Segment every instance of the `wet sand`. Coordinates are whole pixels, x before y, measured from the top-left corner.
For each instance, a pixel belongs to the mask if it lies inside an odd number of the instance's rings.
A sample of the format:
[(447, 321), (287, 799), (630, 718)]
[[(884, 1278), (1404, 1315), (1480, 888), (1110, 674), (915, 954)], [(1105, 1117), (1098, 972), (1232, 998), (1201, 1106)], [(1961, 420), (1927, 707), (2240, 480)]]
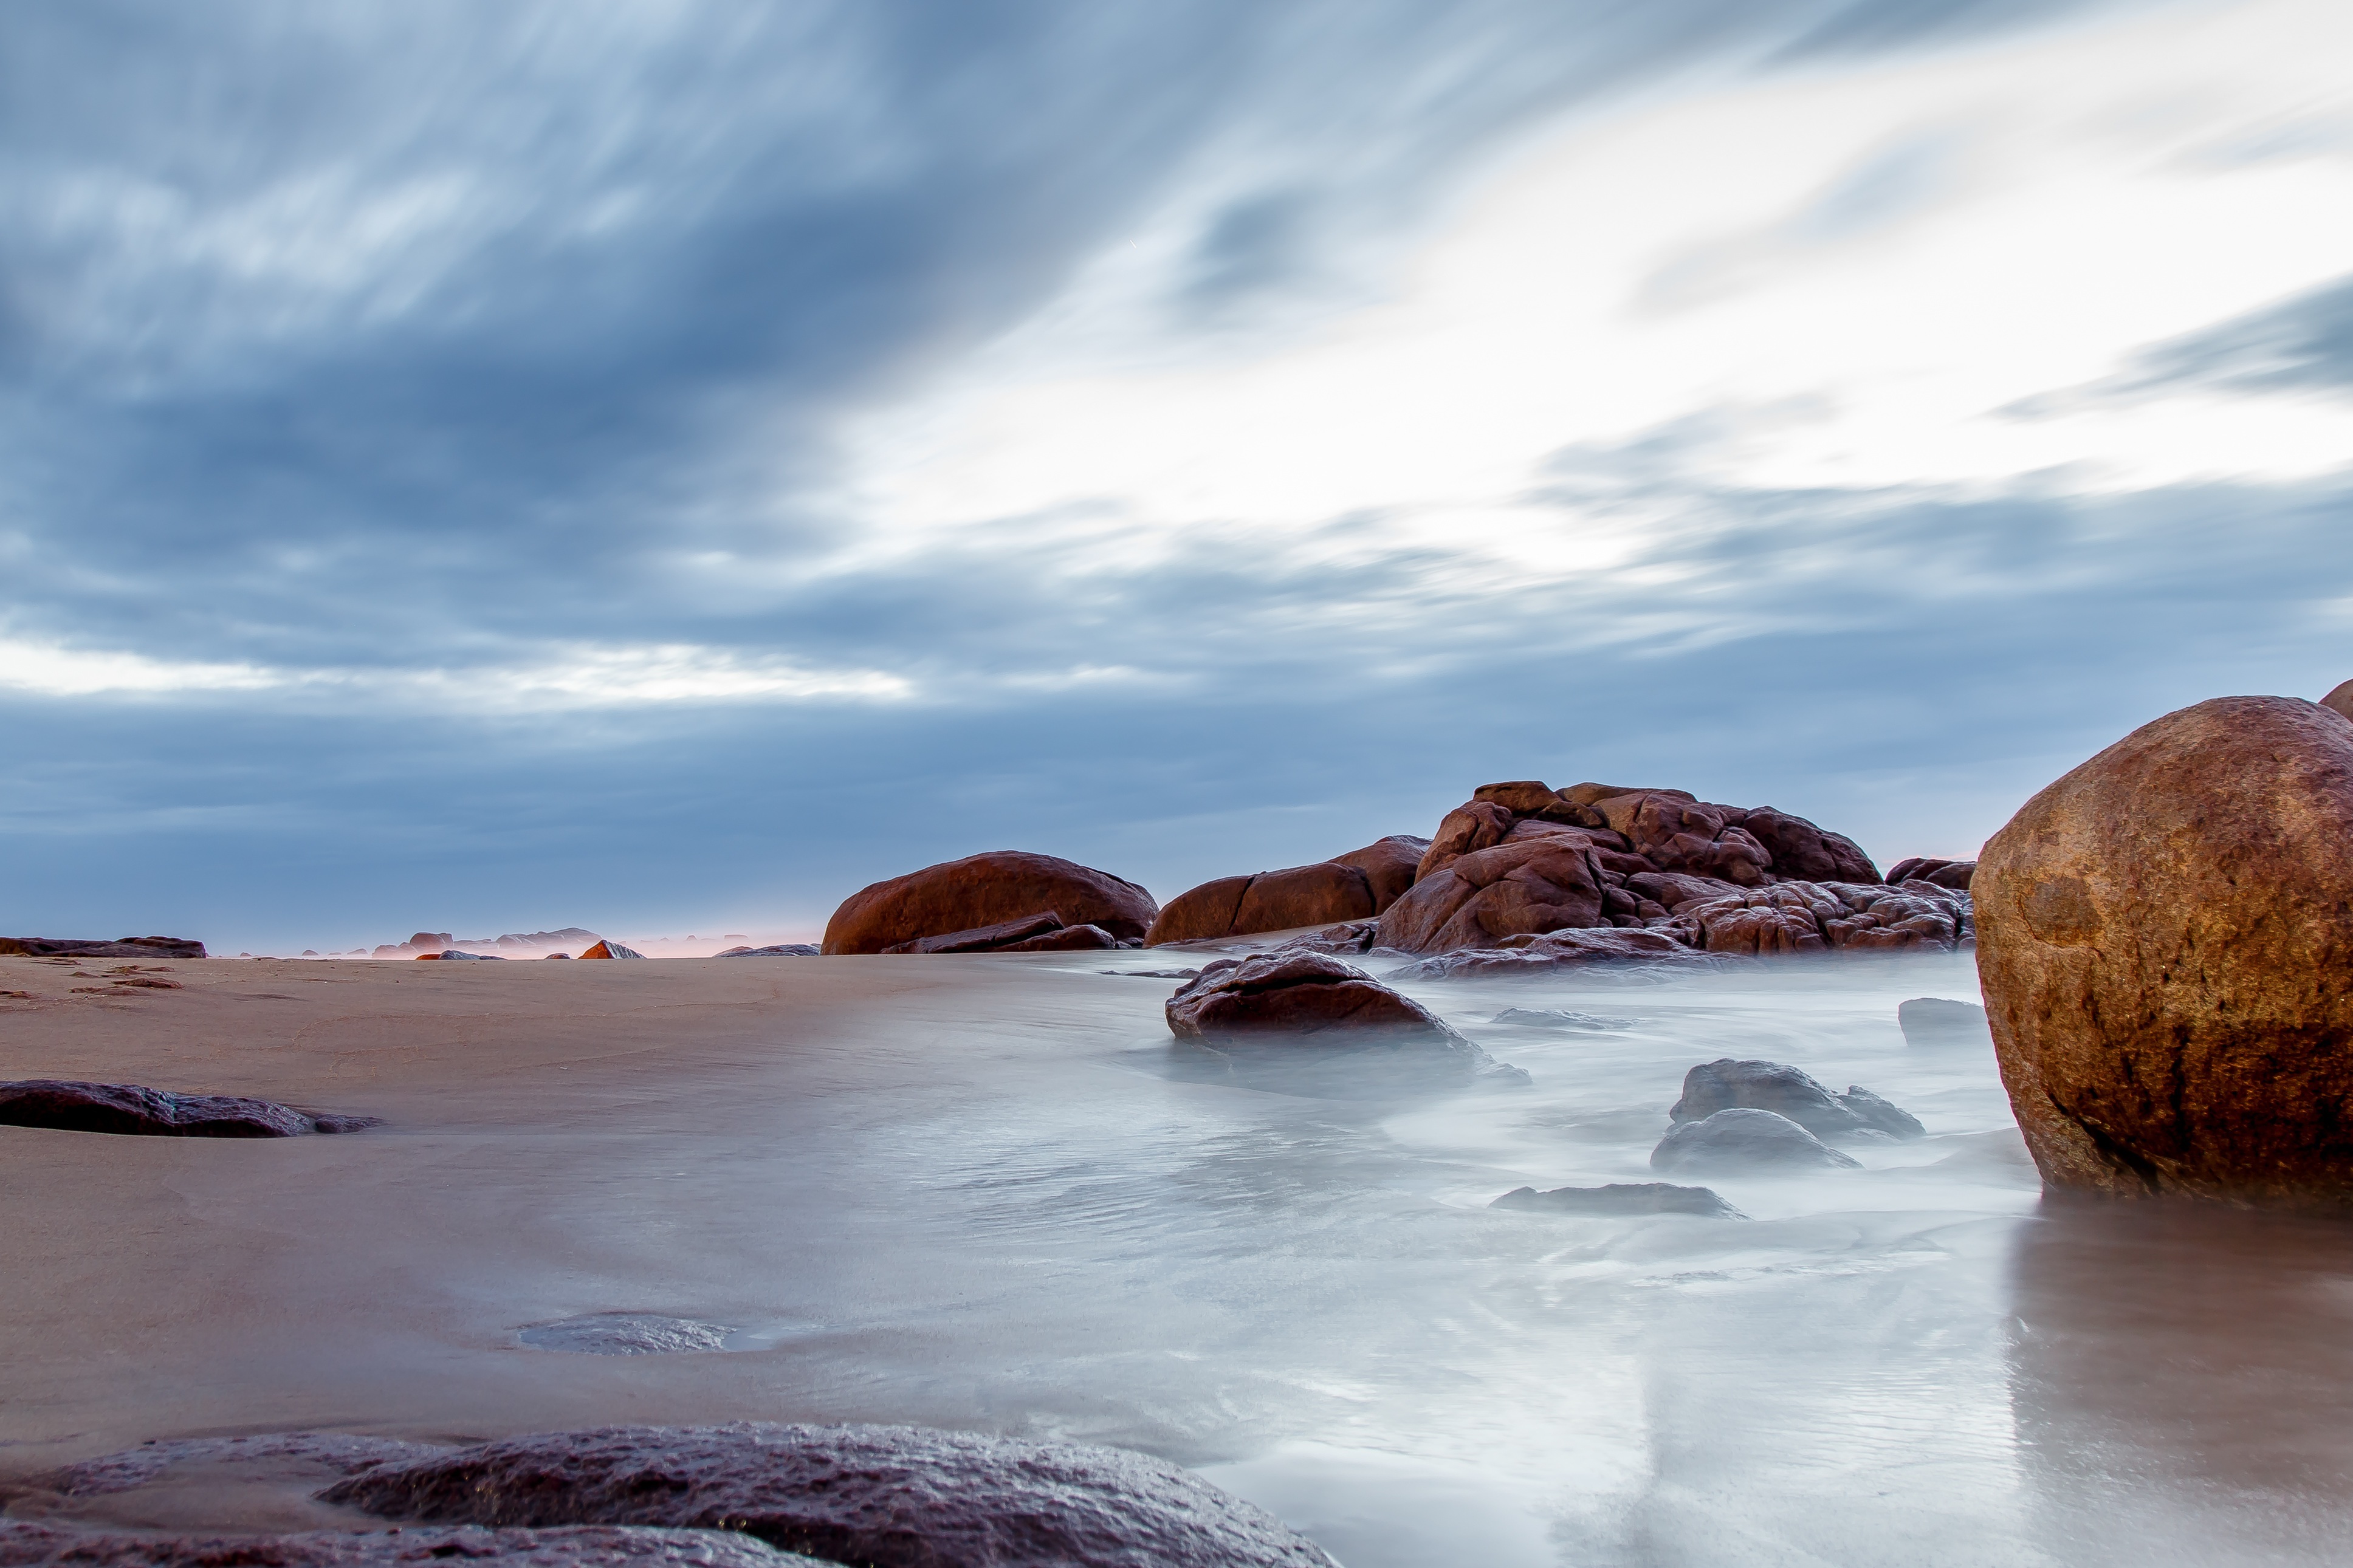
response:
[[(2353, 1556), (2353, 1247), (2337, 1226), (2043, 1205), (1983, 1051), (1906, 1047), (1893, 1015), (1906, 995), (1975, 996), (1966, 957), (1760, 966), (1651, 986), (1572, 981), (1418, 985), (1415, 994), (1535, 1079), (1535, 1089), (1401, 1105), (1303, 1100), (1177, 1076), (1158, 1009), (1171, 981), (1103, 973), (1199, 962), (1168, 953), (568, 963), (172, 963), (180, 991), (81, 997), (67, 966), (0, 959), (0, 1076), (85, 1078), (249, 1095), (388, 1120), (368, 1133), (260, 1142), (129, 1138), (0, 1128), (0, 1478), (163, 1436), (324, 1428), (438, 1441), (621, 1421), (873, 1420), (1115, 1443), (1170, 1457), (1278, 1512), (1357, 1568), (1464, 1563), (2321, 1563)], [(1715, 1184), (1752, 1220), (1573, 1218), (1486, 1209), (1507, 1188), (1640, 1180), (1685, 1067), (1722, 1055), (1769, 1057), (1883, 1092), (1928, 1123), (1926, 1142), (1863, 1152), (1866, 1171)], [(316, 1521), (304, 1479), (261, 1470), (185, 1473), (89, 1514), (221, 1528)], [(727, 1326), (725, 1352), (603, 1357), (530, 1348), (528, 1326), (601, 1311), (664, 1313)], [(1504, 1006), (1582, 1010), (1599, 1027), (1509, 1028), (1487, 1023)]]

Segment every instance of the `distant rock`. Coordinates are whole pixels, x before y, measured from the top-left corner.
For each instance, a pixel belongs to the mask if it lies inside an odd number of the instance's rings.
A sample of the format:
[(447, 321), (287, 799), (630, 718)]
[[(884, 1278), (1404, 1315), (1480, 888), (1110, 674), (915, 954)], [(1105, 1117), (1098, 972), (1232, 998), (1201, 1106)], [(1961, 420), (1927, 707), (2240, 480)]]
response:
[(239, 1097), (178, 1093), (140, 1086), (36, 1079), (0, 1082), (0, 1124), (114, 1134), (216, 1138), (269, 1138), (354, 1131), (381, 1124), (380, 1119), (307, 1112), (273, 1102)]
[(607, 938), (578, 954), (580, 959), (590, 960), (622, 959), (643, 960), (647, 955)]
[(1877, 1133), (1903, 1141), (1926, 1137), (1926, 1129), (1915, 1119), (1876, 1095), (1852, 1085), (1845, 1095), (1836, 1094), (1796, 1067), (1762, 1060), (1723, 1058), (1690, 1068), (1684, 1079), (1682, 1097), (1669, 1111), (1671, 1121), (1680, 1123), (1702, 1120), (1727, 1108), (1741, 1107), (1771, 1111), (1791, 1120), (1820, 1138)]
[(816, 943), (780, 943), (761, 947), (739, 946), (723, 951), (713, 955), (719, 957), (761, 956), (817, 956), (820, 950)]
[(160, 936), (119, 938), (111, 941), (26, 937), (0, 937), (0, 956), (68, 956), (86, 958), (111, 957), (164, 957), (199, 959), (208, 956), (202, 942)]
[(1378, 915), (1409, 887), (1427, 841), (1398, 834), (1324, 862), (1212, 880), (1180, 894), (1162, 909), (1144, 940), (1146, 946), (1364, 921)]
[[(502, 955), (469, 952), (454, 948), (416, 954), (417, 960), (458, 961), (462, 960), (502, 961)], [(643, 956), (638, 954), (623, 952), (618, 954), (609, 953), (600, 956)]]
[(536, 1527), (588, 1523), (728, 1529), (829, 1562), (884, 1568), (1138, 1568), (1146, 1563), (1204, 1568), (1334, 1568), (1329, 1556), (1268, 1514), (1168, 1462), (1116, 1449), (896, 1426), (811, 1426), (742, 1423), (716, 1427), (619, 1427), (509, 1438), (401, 1465), (382, 1466), (329, 1487), (321, 1499), (388, 1518), (431, 1522)]
[(828, 923), (821, 949), (826, 954), (870, 953), (944, 934), (961, 932), (1054, 911), (1060, 925), (1093, 924), (1124, 942), (1143, 938), (1159, 910), (1146, 890), (1113, 875), (1052, 857), (1018, 851), (995, 851), (938, 865), (871, 885), (844, 901)]
[(1333, 956), (1293, 947), (1209, 964), (1170, 996), (1164, 1008), (1168, 1026), (1177, 1039), (1225, 1053), (1256, 1052), (1252, 1067), (1283, 1068), (1320, 1055), (1360, 1077), (1402, 1073), (1422, 1077), (1509, 1078), (1525, 1082), (1525, 1074), (1494, 1063), (1484, 1051), (1415, 1002)]
[(1898, 1005), (1898, 1022), (1908, 1046), (1918, 1047), (1961, 1045), (1991, 1046), (1991, 1036), (1985, 1007), (1958, 1000), (1923, 997), (1907, 1000)]
[(1859, 1168), (1859, 1161), (1825, 1144), (1796, 1121), (1772, 1111), (1737, 1107), (1673, 1126), (1653, 1151), (1649, 1163), (1662, 1173), (1728, 1173)]
[(2163, 1194), (2337, 1212), (2353, 1207), (2353, 722), (2333, 706), (2260, 695), (2211, 700), (2147, 723), (2035, 795), (1985, 847), (1975, 878), (1981, 940), (1978, 966), (2001, 1074), (2031, 1152), (2049, 1186), (2131, 1196)]
[(1601, 966), (1612, 968), (1683, 970), (1720, 967), (1725, 961), (1697, 952), (1662, 931), (1604, 928), (1558, 930), (1540, 936), (1509, 938), (1499, 946), (1443, 952), (1390, 973), (1388, 978), (1412, 981), (1460, 978), (1488, 978), (1516, 974), (1543, 974)]
[(1721, 1218), (1747, 1217), (1709, 1188), (1674, 1185), (1663, 1183), (1612, 1184), (1592, 1188), (1567, 1187), (1542, 1192), (1525, 1185), (1495, 1198), (1489, 1207), (1592, 1215), (1682, 1214)]
[(2337, 685), (2319, 700), (2318, 704), (2353, 721), (2353, 680), (2348, 680)]
[(561, 952), (555, 952), (543, 955), (543, 960), (556, 960), (568, 961), (572, 958), (571, 954)]

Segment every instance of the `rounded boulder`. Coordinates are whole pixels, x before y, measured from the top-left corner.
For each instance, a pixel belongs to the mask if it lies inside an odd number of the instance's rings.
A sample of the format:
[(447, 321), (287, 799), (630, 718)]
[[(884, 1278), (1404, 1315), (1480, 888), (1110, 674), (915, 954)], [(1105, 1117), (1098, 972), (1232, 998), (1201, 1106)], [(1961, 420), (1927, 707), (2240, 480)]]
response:
[(1125, 942), (1142, 939), (1159, 911), (1146, 889), (1111, 874), (1054, 857), (1021, 851), (994, 851), (930, 867), (864, 888), (841, 904), (828, 922), (822, 943), (823, 954), (876, 953), (890, 947), (1052, 911), (1065, 927), (1093, 925)]

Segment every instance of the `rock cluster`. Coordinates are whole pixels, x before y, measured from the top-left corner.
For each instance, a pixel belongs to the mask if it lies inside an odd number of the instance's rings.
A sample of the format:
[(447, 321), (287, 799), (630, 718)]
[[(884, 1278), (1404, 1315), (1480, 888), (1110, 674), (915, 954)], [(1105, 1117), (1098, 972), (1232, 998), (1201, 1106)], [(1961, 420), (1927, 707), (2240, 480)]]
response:
[(1158, 907), (1146, 889), (1114, 876), (1058, 858), (1019, 851), (994, 851), (934, 866), (867, 887), (842, 903), (828, 922), (821, 947), (825, 954), (874, 953), (930, 939), (1051, 913), (1058, 927), (1093, 926), (1123, 943), (1141, 940), (1158, 914)]
[(1382, 913), (1412, 885), (1429, 840), (1398, 834), (1322, 863), (1217, 879), (1187, 890), (1164, 906), (1144, 939), (1147, 946), (1368, 920)]
[(0, 956), (144, 957), (202, 958), (208, 956), (203, 942), (160, 936), (118, 938), (112, 941), (26, 937), (0, 937)]
[(37, 1079), (0, 1082), (0, 1124), (106, 1133), (202, 1138), (268, 1138), (353, 1131), (381, 1124), (379, 1119), (304, 1111), (270, 1101), (230, 1096), (183, 1094), (140, 1086)]
[(2000, 1069), (2030, 1151), (2049, 1186), (2122, 1195), (2179, 1194), (2239, 1203), (2335, 1209), (2353, 1207), (2353, 697), (2340, 687), (2326, 705), (2272, 696), (2206, 700), (2146, 724), (2035, 795), (1985, 847), (1974, 881), (1981, 937), (1979, 967)]

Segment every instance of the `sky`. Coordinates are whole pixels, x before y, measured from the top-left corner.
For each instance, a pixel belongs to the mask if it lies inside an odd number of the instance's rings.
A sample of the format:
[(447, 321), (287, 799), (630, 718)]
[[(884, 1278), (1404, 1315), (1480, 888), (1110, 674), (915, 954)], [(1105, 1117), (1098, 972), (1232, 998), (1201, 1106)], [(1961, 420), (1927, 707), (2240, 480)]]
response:
[(811, 935), (849, 892), (931, 862), (1003, 847), (1068, 856), (1172, 894), (1208, 878), (1317, 859), (1437, 819), (1491, 779), (1656, 784), (1795, 812), (1857, 837), (1876, 858), (1968, 855), (2038, 787), (2143, 721), (2207, 696), (2323, 693), (2353, 669), (2353, 10), (2331, 0), (1011, 0), (384, 5), (32, 0), (0, 17), (0, 931), (44, 935), (191, 934), (223, 951), (340, 950), (425, 931)]

